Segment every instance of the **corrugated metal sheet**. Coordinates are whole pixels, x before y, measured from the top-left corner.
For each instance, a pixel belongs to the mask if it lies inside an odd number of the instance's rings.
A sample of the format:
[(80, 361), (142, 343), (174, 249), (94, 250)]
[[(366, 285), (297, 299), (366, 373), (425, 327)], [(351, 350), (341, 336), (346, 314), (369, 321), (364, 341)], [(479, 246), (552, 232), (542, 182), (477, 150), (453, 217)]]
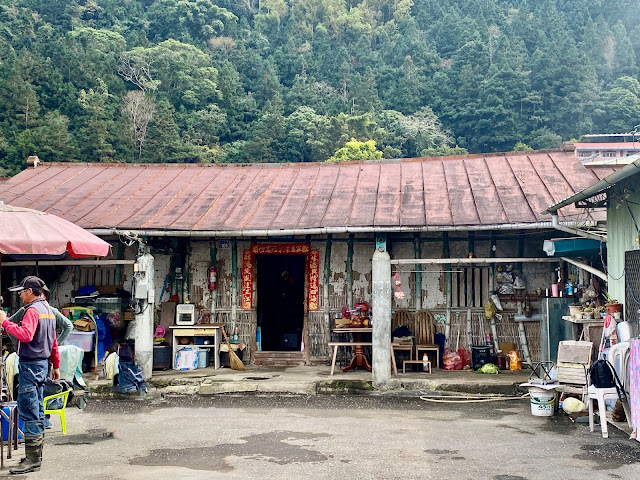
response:
[[(550, 220), (550, 216), (540, 214), (546, 207), (587, 187), (603, 174), (603, 170), (583, 166), (571, 153), (536, 153), (527, 155), (449, 157), (335, 164), (168, 165), (164, 164), (42, 164), (24, 171), (3, 183), (0, 199), (9, 204), (32, 208), (56, 214), (85, 228), (107, 228), (157, 230), (207, 231), (302, 229), (329, 227), (372, 227), (417, 226), (452, 227), (530, 223)], [(572, 205), (560, 213), (570, 216), (581, 214)]]

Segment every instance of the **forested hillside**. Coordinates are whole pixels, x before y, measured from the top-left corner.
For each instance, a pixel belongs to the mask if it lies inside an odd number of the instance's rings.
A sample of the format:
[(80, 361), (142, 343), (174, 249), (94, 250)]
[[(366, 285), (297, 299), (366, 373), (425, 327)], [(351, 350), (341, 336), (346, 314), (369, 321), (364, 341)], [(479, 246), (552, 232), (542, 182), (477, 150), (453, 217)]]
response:
[(353, 138), (362, 142), (372, 140), (385, 158), (468, 152), (508, 151), (516, 147), (546, 148), (588, 132), (627, 132), (640, 122), (640, 2), (636, 0), (82, 0), (0, 0), (0, 174), (12, 174), (24, 167), (27, 155), (37, 154), (43, 161), (141, 162), (272, 162), (325, 161)]

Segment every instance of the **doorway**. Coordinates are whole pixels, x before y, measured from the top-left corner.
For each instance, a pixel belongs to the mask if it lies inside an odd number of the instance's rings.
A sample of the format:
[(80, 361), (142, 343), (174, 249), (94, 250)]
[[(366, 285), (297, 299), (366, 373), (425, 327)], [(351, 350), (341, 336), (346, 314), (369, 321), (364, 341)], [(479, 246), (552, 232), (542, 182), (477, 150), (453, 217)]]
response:
[(304, 303), (305, 267), (306, 255), (298, 254), (276, 254), (272, 255), (256, 255), (257, 279), (257, 324), (260, 328), (261, 340), (261, 350), (266, 351), (300, 351), (304, 319)]

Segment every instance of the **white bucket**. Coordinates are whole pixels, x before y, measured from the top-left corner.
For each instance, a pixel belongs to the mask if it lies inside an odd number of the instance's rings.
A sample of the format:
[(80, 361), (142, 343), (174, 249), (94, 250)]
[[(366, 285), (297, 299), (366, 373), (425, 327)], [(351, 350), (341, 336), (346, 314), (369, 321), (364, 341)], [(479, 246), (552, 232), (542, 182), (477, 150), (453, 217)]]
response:
[(529, 387), (531, 410), (532, 415), (537, 416), (553, 416), (555, 412), (555, 404), (556, 394), (555, 390), (549, 390), (533, 387)]

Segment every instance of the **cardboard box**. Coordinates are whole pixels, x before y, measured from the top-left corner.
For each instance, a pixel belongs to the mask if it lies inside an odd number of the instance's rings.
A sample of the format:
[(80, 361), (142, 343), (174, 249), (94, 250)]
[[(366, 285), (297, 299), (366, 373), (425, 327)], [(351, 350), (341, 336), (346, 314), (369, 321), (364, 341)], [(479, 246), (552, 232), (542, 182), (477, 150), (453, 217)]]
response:
[(82, 332), (89, 332), (94, 331), (96, 327), (94, 322), (90, 320), (86, 319), (82, 318), (84, 319), (79, 319), (73, 322), (74, 324), (75, 329), (76, 329)]

